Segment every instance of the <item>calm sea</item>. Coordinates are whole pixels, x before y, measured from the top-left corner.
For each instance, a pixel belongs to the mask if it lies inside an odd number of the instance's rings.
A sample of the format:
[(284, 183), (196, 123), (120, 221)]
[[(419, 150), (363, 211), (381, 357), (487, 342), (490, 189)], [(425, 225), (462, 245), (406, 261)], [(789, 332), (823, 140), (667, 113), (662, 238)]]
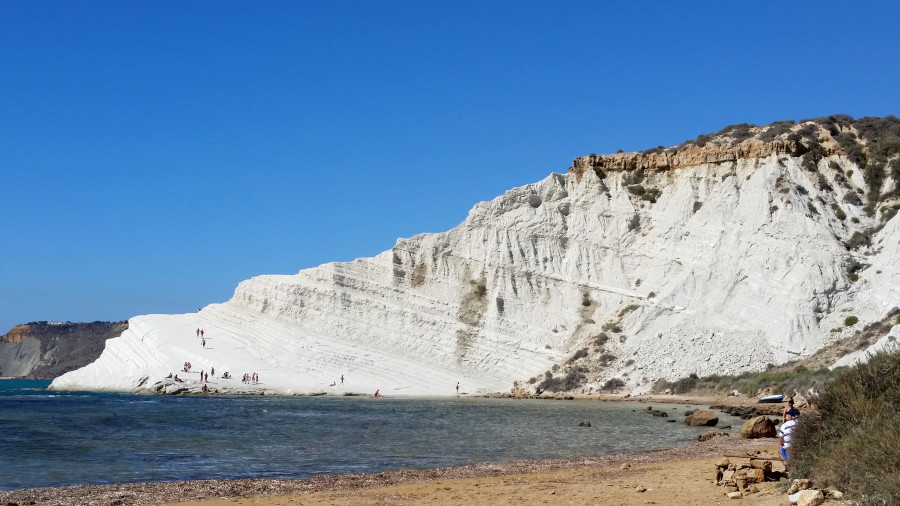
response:
[[(46, 380), (0, 380), (0, 490), (67, 485), (228, 478), (302, 478), (320, 474), (372, 473), (409, 468), (429, 468), (523, 459), (543, 459), (589, 456), (670, 447), (690, 443), (707, 430), (683, 425), (684, 406), (653, 406), (668, 410), (670, 418), (657, 418), (645, 413), (646, 404), (605, 402), (456, 398), (376, 399), (356, 397), (291, 397), (157, 396), (118, 394), (48, 392)], [(720, 413), (720, 424), (740, 428), (740, 420)], [(592, 427), (578, 427), (586, 419)]]

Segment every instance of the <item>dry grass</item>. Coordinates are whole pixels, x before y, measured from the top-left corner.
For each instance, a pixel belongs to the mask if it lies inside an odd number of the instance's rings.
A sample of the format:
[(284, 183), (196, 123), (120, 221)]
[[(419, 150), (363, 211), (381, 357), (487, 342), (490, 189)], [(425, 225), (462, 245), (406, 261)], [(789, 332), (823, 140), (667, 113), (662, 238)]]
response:
[(797, 430), (792, 467), (797, 476), (812, 478), (815, 482), (832, 484), (849, 493), (861, 504), (900, 504), (900, 482), (897, 472), (900, 467), (900, 412), (896, 411), (900, 403), (900, 350), (892, 353), (880, 353), (872, 357), (868, 363), (844, 370), (833, 381), (826, 384), (816, 402), (817, 410), (802, 417)]

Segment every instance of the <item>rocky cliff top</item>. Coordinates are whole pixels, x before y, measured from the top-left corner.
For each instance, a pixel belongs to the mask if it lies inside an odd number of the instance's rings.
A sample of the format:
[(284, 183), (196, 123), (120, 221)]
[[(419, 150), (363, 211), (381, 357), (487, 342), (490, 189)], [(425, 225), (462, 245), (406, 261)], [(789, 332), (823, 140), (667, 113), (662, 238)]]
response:
[(790, 120), (759, 126), (747, 124), (731, 125), (713, 134), (706, 134), (669, 148), (661, 146), (641, 152), (619, 153), (607, 155), (591, 155), (575, 158), (570, 170), (578, 174), (590, 169), (596, 171), (666, 170), (712, 163), (732, 162), (741, 159), (765, 158), (774, 154), (805, 158), (811, 164), (829, 155), (843, 155), (858, 163), (880, 165), (883, 170), (887, 161), (900, 152), (900, 120), (893, 116), (878, 118), (867, 117), (856, 120), (846, 114), (825, 117), (797, 122)]

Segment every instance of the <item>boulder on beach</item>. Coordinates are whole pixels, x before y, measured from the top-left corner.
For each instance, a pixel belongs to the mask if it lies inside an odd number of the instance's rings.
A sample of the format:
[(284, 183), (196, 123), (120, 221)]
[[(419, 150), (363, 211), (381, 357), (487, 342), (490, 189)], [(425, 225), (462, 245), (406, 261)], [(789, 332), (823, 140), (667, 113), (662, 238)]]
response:
[(777, 434), (775, 422), (766, 416), (757, 416), (744, 423), (740, 432), (741, 437), (747, 439), (751, 439), (773, 437)]
[(718, 417), (711, 412), (698, 409), (688, 415), (685, 419), (685, 424), (692, 426), (715, 426), (718, 422)]

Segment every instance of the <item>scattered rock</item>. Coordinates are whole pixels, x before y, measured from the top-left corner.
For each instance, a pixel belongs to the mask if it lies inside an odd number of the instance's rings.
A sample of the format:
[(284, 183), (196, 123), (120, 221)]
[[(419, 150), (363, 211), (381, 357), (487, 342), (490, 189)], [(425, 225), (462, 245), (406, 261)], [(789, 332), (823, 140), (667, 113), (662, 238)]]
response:
[(640, 485), (636, 487), (636, 491), (640, 493), (646, 492), (647, 490), (644, 486)]
[(746, 475), (746, 479), (748, 483), (761, 483), (765, 481), (765, 472), (761, 469), (756, 468), (752, 468), (745, 471)]
[(631, 468), (631, 465), (628, 463), (624, 463), (621, 465), (621, 469), (624, 470), (626, 470)]
[(725, 457), (721, 457), (716, 461), (715, 465), (719, 468), (723, 469), (728, 468), (728, 467), (731, 463), (729, 459)]
[(729, 499), (741, 499), (743, 495), (740, 491), (733, 491), (735, 492), (730, 492), (726, 494)]
[(746, 420), (757, 416), (768, 415), (780, 415), (782, 406), (777, 404), (766, 404), (758, 406), (740, 406), (718, 405), (710, 406), (710, 409), (715, 409)]
[(692, 426), (715, 426), (718, 422), (718, 417), (711, 412), (697, 409), (685, 418), (685, 424)]
[(802, 490), (796, 493), (796, 504), (799, 506), (817, 506), (825, 502), (824, 495), (820, 490), (808, 489), (806, 490)]
[(648, 406), (646, 411), (650, 414), (655, 417), (668, 417), (668, 413), (664, 411), (660, 410), (653, 409), (651, 406)]
[(583, 421), (579, 423), (579, 427), (590, 427), (592, 426), (590, 421)]
[(772, 462), (769, 460), (751, 459), (749, 465), (754, 468), (759, 469), (767, 473), (772, 471)]
[(701, 442), (716, 438), (717, 437), (723, 437), (728, 435), (727, 433), (720, 431), (709, 431), (708, 433), (698, 436), (697, 440)]
[(775, 437), (777, 433), (776, 428), (776, 423), (766, 416), (757, 416), (744, 423), (741, 429), (740, 434), (742, 438), (749, 439)]
[(836, 489), (832, 486), (831, 486), (823, 490), (823, 492), (827, 499), (839, 500), (843, 499), (844, 494), (840, 491)]
[(789, 488), (787, 493), (790, 495), (802, 490), (811, 489), (813, 485), (811, 480), (807, 479), (794, 479)]

